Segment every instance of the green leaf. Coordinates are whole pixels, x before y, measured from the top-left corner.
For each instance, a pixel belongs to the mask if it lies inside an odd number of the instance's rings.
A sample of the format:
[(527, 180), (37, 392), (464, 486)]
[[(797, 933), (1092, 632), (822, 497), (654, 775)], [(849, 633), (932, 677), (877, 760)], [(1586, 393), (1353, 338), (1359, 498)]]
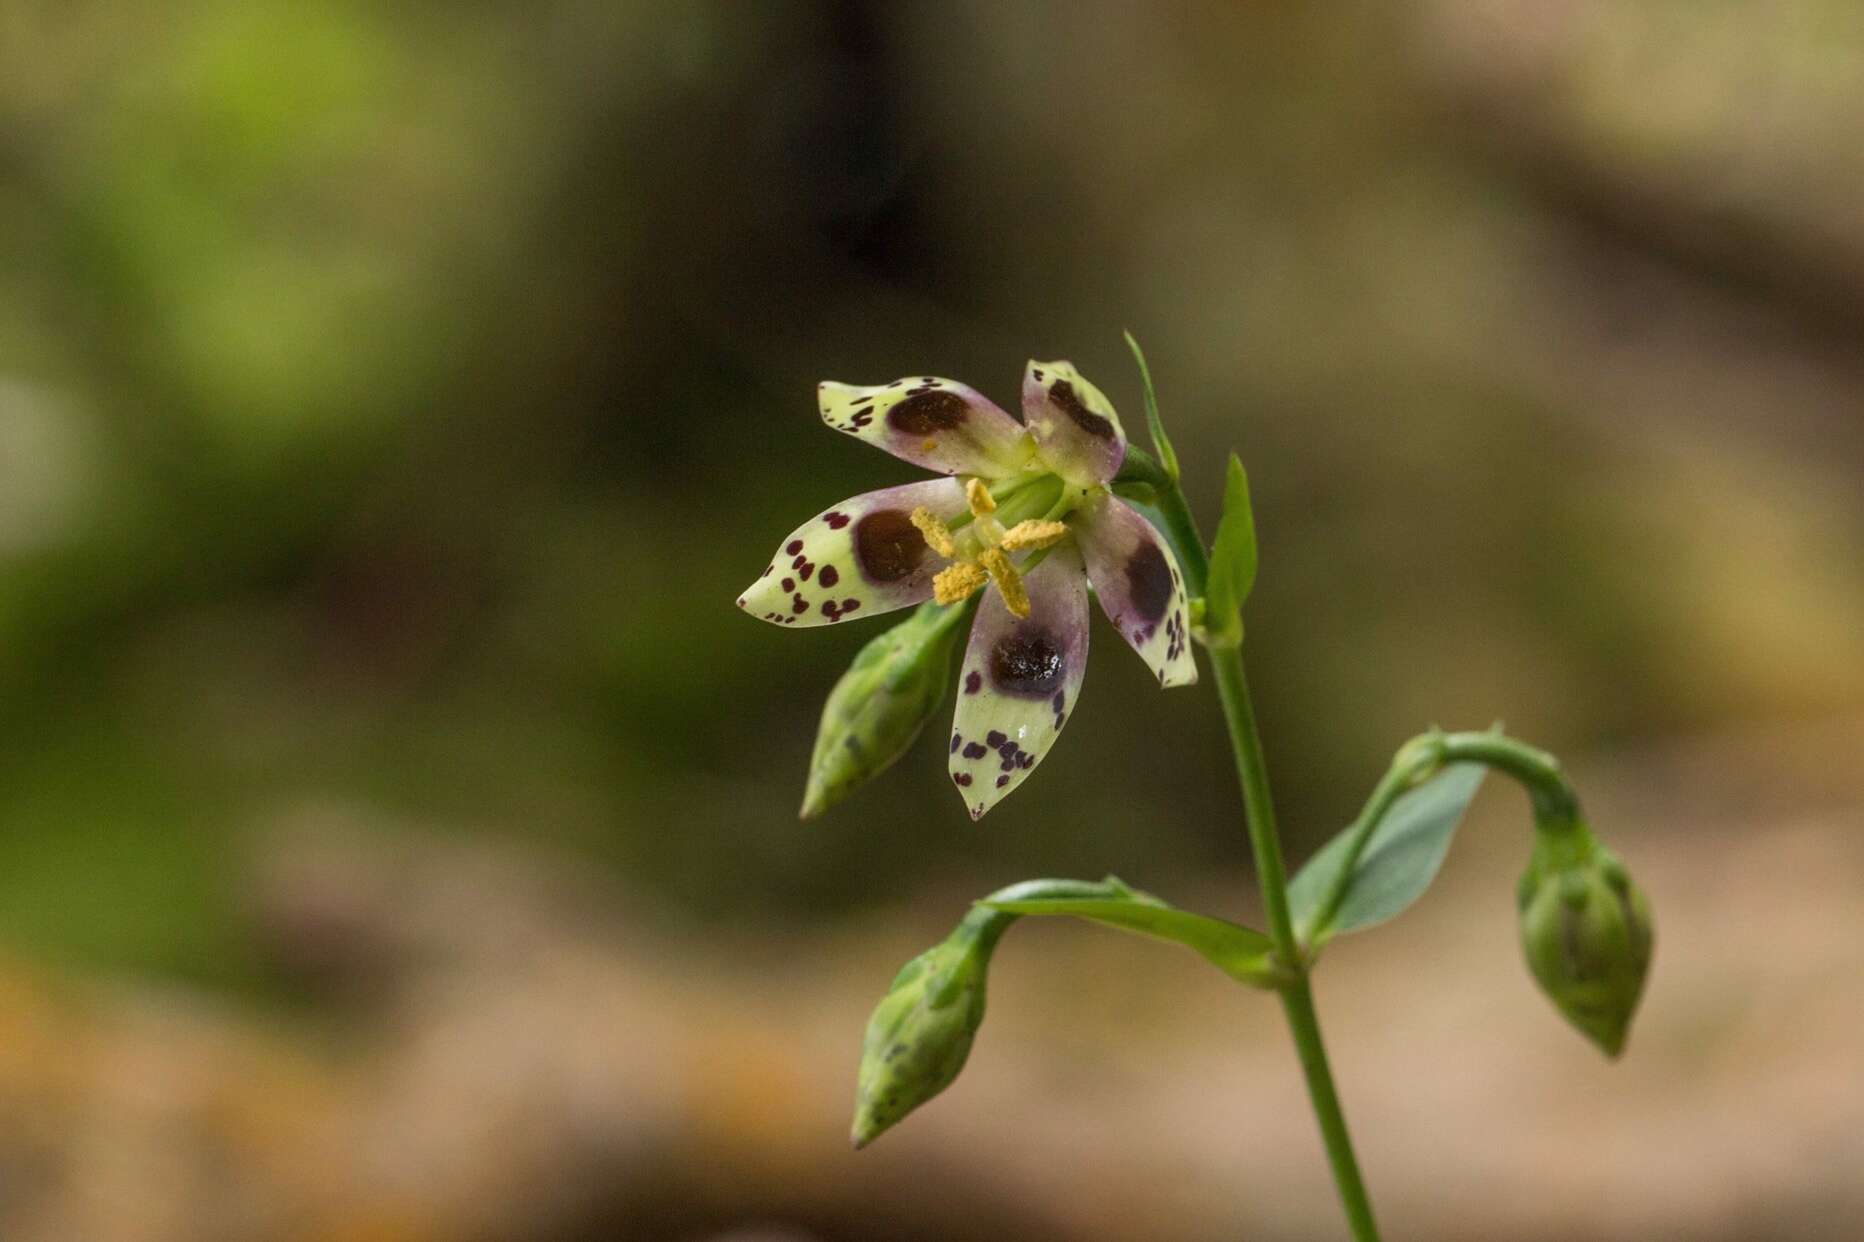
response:
[(1233, 644), (1242, 640), (1241, 610), (1253, 587), (1257, 570), (1257, 545), (1246, 472), (1235, 454), (1230, 455), (1226, 480), (1224, 506), (1211, 552), (1209, 575), (1206, 590), (1206, 627), (1213, 642)]
[(1272, 942), (1262, 933), (1222, 920), (1177, 910), (1144, 893), (1122, 898), (1040, 898), (998, 901), (988, 899), (978, 904), (1004, 913), (1077, 917), (1119, 929), (1180, 944), (1195, 951), (1234, 979), (1256, 986), (1271, 988), (1278, 985), (1281, 976), (1271, 960)]
[(1344, 865), (1352, 828), (1342, 831), (1311, 858), (1291, 883), (1288, 894), (1294, 920), (1305, 942), (1316, 947), (1333, 935), (1363, 929), (1397, 916), (1421, 895), (1437, 874), (1459, 820), (1480, 786), (1487, 768), (1477, 763), (1451, 763), (1432, 779), (1396, 798), (1370, 838), (1355, 867), (1343, 900), (1326, 927), (1311, 927)]
[(1159, 464), (1170, 482), (1176, 482), (1180, 475), (1179, 464), (1175, 450), (1165, 432), (1159, 412), (1152, 380), (1144, 354), (1131, 332), (1127, 331), (1124, 336), (1140, 372), (1144, 389), (1145, 408), (1149, 431), (1156, 451)]

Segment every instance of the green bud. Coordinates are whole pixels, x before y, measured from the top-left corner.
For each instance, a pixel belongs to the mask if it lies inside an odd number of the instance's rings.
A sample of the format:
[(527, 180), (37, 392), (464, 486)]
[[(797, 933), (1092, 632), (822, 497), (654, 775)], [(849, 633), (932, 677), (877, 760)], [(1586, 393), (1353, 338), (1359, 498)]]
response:
[(868, 642), (832, 690), (823, 709), (800, 817), (809, 820), (843, 799), (868, 780), (891, 766), (908, 748), (943, 701), (950, 674), (951, 656), (960, 627), (972, 604), (947, 606), (930, 603), (921, 606), (910, 618)]
[(1530, 972), (1561, 1013), (1610, 1057), (1619, 1056), (1645, 981), (1653, 950), (1653, 925), (1649, 903), (1618, 859), (1596, 841), (1584, 825), (1573, 820), (1562, 824), (1542, 821), (1534, 853), (1517, 889), (1523, 947)]
[(851, 1139), (858, 1150), (948, 1087), (960, 1073), (984, 1016), (988, 962), (1001, 933), (1016, 916), (980, 908), (971, 911), (946, 940), (905, 964), (872, 1014), (864, 1036), (857, 1082), (857, 1099)]

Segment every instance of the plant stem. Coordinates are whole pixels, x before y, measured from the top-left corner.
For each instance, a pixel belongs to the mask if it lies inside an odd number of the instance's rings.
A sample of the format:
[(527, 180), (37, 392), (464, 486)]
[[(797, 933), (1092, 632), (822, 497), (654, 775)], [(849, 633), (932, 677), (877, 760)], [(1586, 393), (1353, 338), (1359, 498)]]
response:
[[(1279, 992), (1344, 1210), (1355, 1242), (1378, 1242), (1379, 1236), (1330, 1069), (1308, 978), (1310, 964), (1304, 959), (1292, 925), (1285, 872), (1266, 769), (1240, 651), (1236, 645), (1209, 648), (1210, 660), (1232, 745), (1248, 831), (1270, 935), (1293, 980)], [(1209, 569), (1202, 538), (1180, 487), (1173, 481), (1158, 490), (1157, 508), (1194, 594), (1204, 593)]]

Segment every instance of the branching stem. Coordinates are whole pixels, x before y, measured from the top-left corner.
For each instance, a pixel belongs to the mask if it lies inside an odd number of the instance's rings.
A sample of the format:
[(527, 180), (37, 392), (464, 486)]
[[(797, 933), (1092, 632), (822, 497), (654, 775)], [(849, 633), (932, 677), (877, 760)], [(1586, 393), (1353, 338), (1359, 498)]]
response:
[[(1231, 741), (1269, 934), (1292, 981), (1279, 992), (1348, 1223), (1356, 1242), (1377, 1242), (1379, 1235), (1331, 1073), (1308, 978), (1309, 968), (1291, 921), (1286, 878), (1266, 769), (1239, 646), (1209, 648), (1209, 656)], [(1156, 488), (1156, 505), (1193, 595), (1204, 595), (1210, 570), (1201, 534), (1177, 482), (1137, 449), (1129, 450), (1128, 471)]]

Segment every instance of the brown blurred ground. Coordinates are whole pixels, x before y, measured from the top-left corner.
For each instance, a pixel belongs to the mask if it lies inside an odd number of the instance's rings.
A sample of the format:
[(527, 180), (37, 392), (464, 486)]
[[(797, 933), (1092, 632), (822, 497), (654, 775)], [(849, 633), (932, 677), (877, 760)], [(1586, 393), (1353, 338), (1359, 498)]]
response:
[[(264, 835), (253, 888), (269, 949), (285, 964), (314, 962), (331, 1015), (317, 1035), (149, 986), (58, 986), (12, 965), (0, 1049), (0, 1104), (22, 1124), (0, 1144), (8, 1238), (261, 1239), (692, 1238), (737, 1222), (786, 1222), (807, 1237), (1149, 1239), (1281, 1238), (1329, 1236), (1336, 1209), (1274, 1005), (1172, 950), (1084, 928), (1026, 924), (1013, 930), (994, 973), (992, 1015), (960, 1085), (865, 1154), (844, 1141), (860, 1022), (895, 964), (957, 916), (964, 903), (923, 893), (912, 916), (772, 939), (747, 928), (700, 943), (669, 940), (648, 905), (562, 860), (411, 838), (389, 853), (350, 815), (310, 808)], [(1634, 765), (1579, 764), (1600, 824), (1642, 828), (1627, 856), (1662, 913), (1659, 966), (1627, 1057), (1610, 1065), (1560, 1022), (1528, 983), (1507, 927), (1526, 834), (1517, 793), (1498, 786), (1483, 796), (1438, 892), (1385, 934), (1337, 943), (1320, 978), (1335, 1058), (1392, 1236), (1443, 1238), (1848, 1238), (1864, 1206), (1864, 1084), (1854, 1025), (1864, 999), (1863, 786), (1825, 766), (1864, 740), (1864, 720), (1836, 738), (1737, 736), (1641, 757)], [(1243, 876), (1207, 876), (1185, 894), (1224, 909)], [(1792, 793), (1749, 801), (1757, 773)]]

